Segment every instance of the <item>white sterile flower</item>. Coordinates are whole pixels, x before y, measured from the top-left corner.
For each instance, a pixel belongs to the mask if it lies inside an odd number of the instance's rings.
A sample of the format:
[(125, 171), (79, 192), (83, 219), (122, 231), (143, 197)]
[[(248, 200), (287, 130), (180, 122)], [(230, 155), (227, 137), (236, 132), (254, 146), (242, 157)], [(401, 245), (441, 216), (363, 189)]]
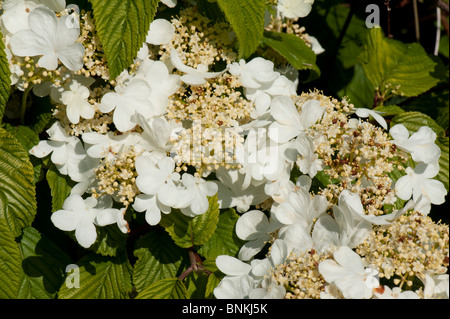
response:
[(234, 62), (229, 65), (229, 71), (231, 74), (239, 77), (242, 83), (245, 88), (256, 89), (260, 89), (265, 86), (273, 83), (280, 75), (279, 73), (274, 71), (274, 64), (273, 62), (260, 57), (256, 57), (247, 63), (242, 59), (238, 62)]
[(91, 197), (84, 199), (79, 195), (70, 195), (64, 202), (62, 210), (57, 211), (51, 215), (51, 220), (56, 227), (64, 231), (75, 231), (75, 237), (81, 246), (87, 248), (91, 246), (95, 241), (97, 237), (96, 225), (97, 223), (96, 219), (99, 214), (110, 214), (114, 215), (120, 213), (121, 215), (121, 211), (112, 208), (102, 202), (98, 202), (95, 198)]
[[(316, 245), (311, 235), (311, 226), (308, 226), (303, 223), (294, 223), (294, 224), (281, 228), (278, 234), (279, 238), (283, 240), (288, 247), (288, 251), (292, 251), (301, 252), (307, 251), (314, 247), (316, 249)], [(319, 243), (324, 245), (321, 237)]]
[(432, 129), (426, 126), (422, 126), (419, 130), (410, 136), (409, 132), (403, 124), (397, 124), (391, 128), (389, 132), (394, 139), (394, 144), (408, 152), (411, 153), (412, 159), (416, 162), (432, 163), (438, 161), (442, 150), (435, 144), (435, 142), (437, 135)]
[(147, 115), (154, 116), (158, 116), (165, 113), (169, 101), (169, 97), (175, 93), (179, 88), (181, 84), (180, 75), (170, 74), (166, 64), (160, 61), (154, 61), (149, 59), (145, 59), (141, 63), (139, 68), (136, 73), (135, 78), (145, 80), (151, 89), (148, 96), (152, 103), (151, 113)]
[(100, 111), (104, 113), (108, 113), (114, 110), (113, 121), (118, 130), (122, 132), (125, 132), (132, 129), (136, 124), (134, 116), (137, 113), (141, 114), (147, 119), (153, 115), (153, 106), (150, 100), (150, 93), (151, 89), (146, 81), (139, 79), (131, 79), (125, 86), (115, 86), (115, 92), (109, 92), (104, 95), (99, 106)]
[(157, 45), (167, 44), (171, 41), (175, 34), (175, 28), (168, 20), (164, 19), (156, 19), (150, 24), (150, 28), (146, 38), (146, 42), (150, 44)]
[(154, 163), (153, 158), (150, 154), (144, 153), (135, 160), (135, 167), (138, 174), (136, 181), (136, 185), (142, 193), (150, 195), (156, 195), (159, 202), (167, 206), (174, 207), (179, 202), (180, 193), (177, 187), (176, 183), (178, 183), (180, 179), (179, 173), (175, 172), (175, 163), (172, 158), (168, 157), (162, 158), (156, 163)]
[(277, 96), (272, 101), (270, 113), (276, 121), (269, 126), (269, 137), (275, 141), (281, 143), (285, 143), (299, 135), (303, 131), (307, 129), (318, 121), (323, 115), (325, 108), (320, 105), (320, 101), (314, 100), (309, 100), (302, 105), (301, 112), (300, 114), (291, 98), (284, 96)]
[(280, 239), (276, 239), (271, 246), (269, 256), (262, 260), (253, 260), (251, 264), (252, 266), (251, 274), (257, 278), (263, 278), (268, 275), (268, 273), (278, 265), (282, 264), (285, 262), (291, 251), (289, 247), (284, 240)]
[(319, 263), (318, 269), (320, 273), (327, 282), (335, 284), (342, 293), (345, 298), (350, 299), (368, 299), (372, 297), (373, 293), (373, 289), (379, 286), (378, 275), (378, 271), (370, 267), (365, 268), (361, 259), (360, 256), (347, 246), (341, 246), (333, 253), (334, 260), (328, 259)]
[(314, 152), (314, 146), (312, 138), (304, 133), (300, 133), (295, 142), (296, 147), (300, 154), (300, 158), (296, 160), (299, 168), (302, 173), (307, 174), (312, 178), (316, 175), (318, 171), (322, 171), (325, 166), (323, 160), (318, 158), (318, 154)]
[(155, 117), (145, 120), (141, 115), (137, 115), (137, 123), (142, 127), (143, 131), (140, 135), (141, 138), (139, 142), (143, 149), (152, 153), (155, 157), (160, 158), (165, 157), (172, 147), (172, 145), (170, 142), (170, 137), (172, 132), (175, 127), (168, 122), (164, 117)]
[(167, 6), (171, 8), (175, 7), (177, 3), (177, 0), (161, 0), (162, 4), (163, 3)]
[(139, 212), (145, 212), (145, 219), (149, 225), (156, 225), (160, 222), (161, 218), (161, 212), (168, 215), (171, 211), (171, 207), (163, 204), (158, 200), (157, 195), (139, 194), (135, 199), (133, 206), (134, 209)]
[(123, 134), (117, 135), (113, 132), (110, 131), (105, 134), (97, 133), (99, 132), (87, 132), (82, 134), (83, 141), (87, 144), (87, 148), (86, 152), (90, 157), (100, 159), (102, 158), (111, 159), (116, 156), (119, 151), (123, 148), (139, 144), (142, 139), (141, 134), (132, 132), (127, 132)]
[(212, 196), (216, 194), (218, 190), (218, 186), (214, 183), (203, 179), (199, 177), (194, 177), (188, 173), (184, 173), (181, 181), (182, 185), (186, 188), (180, 191), (180, 197), (179, 201), (177, 205), (182, 213), (188, 216), (194, 216), (202, 214), (206, 212), (209, 206), (208, 197)]
[(236, 169), (227, 169), (220, 167), (216, 172), (216, 176), (219, 182), (216, 182), (218, 186), (218, 201), (221, 208), (226, 208), (235, 207), (241, 213), (248, 211), (251, 205), (259, 204), (270, 197), (264, 193), (265, 183), (253, 181), (250, 174), (241, 173)]
[[(15, 34), (21, 30), (25, 30), (29, 29), (28, 19), (29, 15), (38, 5), (37, 3), (30, 1), (24, 1), (10, 0), (12, 1), (5, 2), (2, 7), (4, 11), (1, 16), (1, 20), (7, 32), (11, 34)], [(3, 30), (2, 28), (2, 32), (7, 33)]]
[(269, 222), (269, 218), (262, 212), (258, 210), (251, 210), (241, 216), (236, 223), (236, 235), (241, 239), (247, 241), (241, 248), (238, 255), (239, 259), (246, 261), (249, 260), (262, 250), (271, 237), (270, 233), (275, 231), (281, 225), (272, 219)]
[(412, 197), (414, 202), (417, 202), (421, 195), (425, 196), (432, 204), (439, 205), (445, 202), (445, 197), (447, 192), (443, 183), (433, 178), (439, 173), (439, 164), (430, 164), (420, 163), (413, 169), (409, 167), (405, 169), (406, 174), (398, 179), (395, 185), (396, 195), (403, 200), (408, 200)]
[(75, 80), (73, 80), (70, 85), (69, 90), (63, 92), (61, 97), (62, 103), (66, 105), (66, 113), (68, 118), (71, 123), (75, 124), (79, 123), (80, 117), (87, 119), (91, 119), (95, 114), (95, 110), (93, 105), (88, 102), (88, 99), (90, 95), (89, 89), (80, 83)]
[(310, 227), (315, 219), (317, 218), (327, 210), (328, 203), (325, 197), (321, 195), (316, 195), (312, 198), (308, 191), (303, 188), (299, 188), (288, 195), (288, 200), (279, 204), (273, 211), (274, 215), (276, 216), (277, 220), (286, 225), (290, 225), (296, 223), (301, 223), (306, 227)]
[(180, 71), (187, 74), (182, 75), (180, 79), (185, 83), (194, 86), (198, 86), (203, 84), (207, 82), (207, 79), (215, 78), (224, 73), (226, 69), (221, 72), (208, 72), (208, 66), (203, 64), (199, 64), (196, 69), (188, 66), (183, 63), (178, 53), (175, 49), (172, 49), (170, 53), (170, 60), (172, 65)]
[(274, 277), (270, 276), (265, 278), (261, 281), (260, 286), (253, 289), (249, 294), (249, 299), (283, 299), (286, 293), (286, 289), (283, 285), (278, 283)]
[[(66, 132), (59, 122), (56, 122), (46, 131), (49, 136), (49, 139), (40, 141), (38, 145), (34, 146), (30, 151), (31, 154), (39, 158), (47, 157), (51, 153), (50, 159), (57, 167), (61, 174), (68, 175), (75, 181), (81, 181), (84, 175), (84, 173), (90, 169), (89, 165), (86, 166), (81, 163), (86, 157), (86, 152), (81, 142), (77, 137), (69, 135)], [(87, 162), (83, 164), (88, 164)]]
[(278, 11), (280, 12), (282, 16), (286, 18), (291, 19), (306, 17), (311, 11), (314, 0), (278, 0), (277, 7)]
[(383, 286), (382, 288), (374, 290), (374, 294), (375, 298), (380, 299), (420, 299), (420, 297), (415, 292), (411, 291), (404, 291), (399, 287), (395, 287), (391, 288), (387, 286)]
[(435, 275), (425, 274), (425, 279), (422, 279), (424, 286), (424, 299), (449, 299), (449, 274), (443, 274)]
[(248, 275), (242, 275), (244, 276), (229, 277), (225, 277), (213, 291), (214, 295), (217, 299), (244, 299), (248, 298), (251, 292), (255, 286), (255, 279)]
[(372, 116), (386, 131), (388, 128), (388, 126), (386, 121), (380, 114), (383, 112), (379, 112), (375, 111), (365, 108), (356, 108), (355, 110), (355, 114), (359, 117), (363, 118), (367, 118), (370, 116)]
[(63, 16), (57, 18), (55, 12), (45, 7), (38, 7), (30, 13), (28, 18), (29, 30), (22, 30), (16, 33), (11, 37), (10, 42), (12, 53), (18, 56), (42, 56), (38, 61), (38, 65), (49, 70), (55, 70), (58, 66), (58, 58), (70, 71), (78, 71), (83, 65), (83, 58), (85, 50), (84, 46), (80, 43), (76, 43), (81, 30), (66, 23), (70, 16)]
[(325, 52), (325, 49), (322, 47), (317, 38), (310, 35), (306, 35), (306, 37), (307, 41), (311, 44), (311, 48), (313, 52), (317, 55), (321, 54), (321, 53)]

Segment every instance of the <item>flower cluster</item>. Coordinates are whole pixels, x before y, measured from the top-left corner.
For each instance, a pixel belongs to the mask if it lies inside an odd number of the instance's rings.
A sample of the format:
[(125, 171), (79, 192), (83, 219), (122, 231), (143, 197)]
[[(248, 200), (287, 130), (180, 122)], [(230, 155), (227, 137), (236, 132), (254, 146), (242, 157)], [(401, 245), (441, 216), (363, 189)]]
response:
[[(129, 232), (130, 210), (143, 213), (149, 225), (159, 225), (163, 214), (170, 214), (174, 209), (191, 218), (203, 214), (208, 210), (208, 198), (217, 194), (220, 209), (234, 208), (241, 214), (236, 225), (236, 235), (245, 242), (237, 257), (220, 255), (215, 262), (225, 276), (213, 292), (216, 298), (421, 298), (448, 297), (448, 226), (434, 223), (427, 215), (432, 205), (442, 204), (447, 193), (443, 184), (435, 178), (439, 171), (440, 148), (435, 144), (436, 134), (426, 125), (411, 135), (402, 124), (389, 129), (384, 118), (375, 111), (355, 107), (345, 99), (338, 101), (317, 91), (298, 93), (298, 78), (261, 55), (247, 60), (239, 59), (233, 45), (232, 29), (227, 23), (211, 21), (191, 6), (169, 20), (156, 18), (151, 24), (146, 40), (132, 65), (112, 81), (91, 14), (66, 9), (66, 1), (6, 1), (3, 5), (2, 28), (10, 65), (12, 85), (20, 91), (32, 90), (38, 96), (49, 96), (54, 106), (53, 122), (46, 132), (48, 137), (29, 151), (38, 158), (49, 157), (60, 173), (76, 183), (62, 208), (51, 215), (53, 224), (63, 231), (75, 231), (75, 237), (81, 246), (89, 249), (97, 239), (97, 227), (116, 224), (123, 233)], [(287, 28), (304, 40), (318, 54), (324, 51), (316, 39), (293, 27), (293, 23), (311, 11), (314, 0), (272, 0), (270, 29)], [(177, 1), (162, 1), (173, 8)], [(441, 288), (441, 282), (447, 283), (447, 290)], [(395, 171), (403, 176), (394, 180)]]

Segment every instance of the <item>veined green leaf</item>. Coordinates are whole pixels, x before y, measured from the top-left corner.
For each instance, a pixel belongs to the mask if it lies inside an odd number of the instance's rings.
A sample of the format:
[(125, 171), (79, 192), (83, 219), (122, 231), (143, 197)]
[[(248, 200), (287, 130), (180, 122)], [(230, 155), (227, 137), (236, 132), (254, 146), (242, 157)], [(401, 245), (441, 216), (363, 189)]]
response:
[(291, 34), (269, 31), (264, 31), (263, 42), (264, 43), (273, 49), (286, 59), (293, 67), (299, 70), (311, 70), (320, 75), (320, 70), (316, 64), (316, 55), (309, 46), (308, 47), (304, 41), (295, 35)]
[(218, 5), (224, 13), (227, 19), (237, 36), (239, 44), (239, 54), (241, 58), (247, 58), (256, 50), (259, 45), (263, 35), (265, 11), (265, 0), (248, 0), (244, 1), (240, 0), (217, 0)]
[(60, 174), (56, 167), (53, 165), (49, 167), (46, 175), (46, 179), (50, 188), (51, 192), (52, 200), (52, 211), (54, 212), (58, 210), (62, 209), (64, 201), (69, 195), (71, 191), (73, 184), (69, 177), (64, 175)]
[(177, 278), (167, 278), (158, 281), (152, 284), (143, 291), (137, 295), (136, 299), (188, 299), (189, 297), (187, 290), (185, 286), (181, 280)]
[(404, 112), (394, 117), (391, 122), (391, 127), (397, 124), (401, 124), (405, 126), (410, 133), (411, 134), (419, 130), (423, 126), (427, 126), (431, 128), (438, 136), (445, 136), (445, 130), (440, 126), (429, 116), (423, 113), (419, 112)]
[(421, 45), (417, 43), (406, 44), (397, 40), (385, 38), (383, 32), (380, 28), (373, 28), (369, 33), (362, 53), (357, 57), (361, 62), (367, 77), (374, 86), (380, 90), (380, 92), (385, 92), (388, 85), (392, 89), (396, 89), (399, 95), (403, 95), (409, 97), (416, 96), (427, 91), (438, 83), (439, 79), (432, 76), (437, 64), (427, 54)]
[[(3, 117), (6, 104), (9, 98), (11, 87), (11, 81), (10, 76), (9, 63), (6, 57), (5, 46), (3, 40), (0, 40), (0, 123)], [(0, 31), (0, 39), (4, 39), (2, 34)]]
[(238, 238), (235, 232), (235, 226), (237, 221), (239, 217), (233, 208), (226, 211), (220, 214), (219, 219), (216, 230), (212, 236), (209, 241), (202, 245), (198, 251), (200, 255), (206, 258), (210, 258), (214, 259), (220, 255), (228, 255), (233, 256), (237, 254), (240, 248), (244, 243), (243, 241)]
[(97, 32), (109, 66), (111, 78), (114, 78), (131, 65), (138, 51), (143, 44), (151, 23), (155, 15), (159, 0), (111, 0), (107, 1), (99, 0), (90, 0), (93, 10)]
[(54, 298), (64, 278), (64, 269), (70, 262), (68, 256), (64, 253), (49, 240), (44, 237), (35, 229), (31, 227), (24, 228), (20, 243), (17, 243), (4, 224), (0, 222), (0, 287), (0, 298), (5, 299), (43, 299)]
[(134, 256), (138, 258), (134, 266), (133, 273), (133, 282), (138, 292), (140, 292), (153, 283), (159, 280), (167, 278), (179, 276), (181, 274), (187, 263), (183, 261), (188, 261), (188, 257), (185, 249), (179, 247), (175, 244), (167, 233), (163, 231), (150, 231), (137, 241)]
[(160, 223), (170, 235), (177, 245), (183, 248), (188, 248), (194, 245), (201, 245), (207, 242), (215, 232), (219, 218), (219, 206), (217, 198), (217, 194), (209, 198), (209, 209), (203, 214), (192, 218), (184, 215), (178, 211), (173, 211), (169, 214), (163, 216)]
[(21, 235), (23, 227), (30, 226), (36, 213), (36, 203), (33, 167), (28, 157), (28, 153), (20, 143), (8, 132), (0, 127), (0, 223), (4, 223), (11, 232), (13, 237)]
[(62, 285), (58, 294), (58, 298), (63, 299), (123, 299), (128, 298), (132, 289), (131, 278), (132, 268), (126, 256), (122, 255), (113, 258), (101, 256), (96, 254), (92, 254), (83, 258), (76, 264), (79, 268), (79, 287), (73, 287), (65, 283)]

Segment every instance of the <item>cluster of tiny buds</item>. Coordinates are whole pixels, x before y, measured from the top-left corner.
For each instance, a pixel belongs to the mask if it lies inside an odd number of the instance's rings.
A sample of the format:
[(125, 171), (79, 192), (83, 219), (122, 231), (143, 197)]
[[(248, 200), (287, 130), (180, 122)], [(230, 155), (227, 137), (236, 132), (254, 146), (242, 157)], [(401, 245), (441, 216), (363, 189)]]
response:
[(380, 272), (380, 278), (385, 278), (401, 288), (406, 284), (406, 289), (410, 289), (417, 281), (416, 278), (423, 280), (426, 274), (439, 274), (446, 273), (449, 265), (449, 230), (448, 225), (434, 222), (430, 217), (421, 215), (419, 212), (412, 211), (402, 216), (388, 227), (375, 227), (372, 232), (363, 243), (356, 248), (356, 252), (369, 264), (377, 265)]
[(104, 194), (111, 195), (125, 206), (131, 205), (139, 191), (135, 183), (137, 175), (135, 168), (135, 160), (141, 153), (132, 146), (121, 150), (117, 153), (109, 153), (114, 156), (108, 156), (99, 167), (94, 170), (97, 178), (97, 186), (91, 189), (92, 195), (93, 197), (97, 198)]
[[(385, 205), (393, 205), (397, 198), (392, 187), (393, 181), (390, 176), (391, 172), (399, 166), (403, 166), (407, 159), (406, 154), (398, 150), (384, 130), (368, 122), (350, 118), (348, 112), (354, 107), (345, 100), (340, 102), (315, 94), (309, 94), (308, 97), (316, 96), (326, 108), (326, 112), (320, 122), (314, 125), (306, 133), (311, 136), (314, 143), (315, 151), (323, 161), (325, 167), (324, 171), (330, 178), (331, 182), (320, 193), (328, 198), (331, 204), (335, 204), (340, 193), (345, 189), (360, 195), (367, 214), (374, 215), (385, 215)], [(302, 105), (305, 100), (304, 96), (299, 98), (297, 105)]]
[(320, 293), (324, 291), (325, 285), (325, 281), (317, 269), (320, 262), (331, 257), (331, 252), (319, 253), (313, 249), (309, 250), (290, 254), (286, 262), (276, 266), (271, 275), (273, 276), (278, 283), (286, 287), (285, 299), (320, 299)]

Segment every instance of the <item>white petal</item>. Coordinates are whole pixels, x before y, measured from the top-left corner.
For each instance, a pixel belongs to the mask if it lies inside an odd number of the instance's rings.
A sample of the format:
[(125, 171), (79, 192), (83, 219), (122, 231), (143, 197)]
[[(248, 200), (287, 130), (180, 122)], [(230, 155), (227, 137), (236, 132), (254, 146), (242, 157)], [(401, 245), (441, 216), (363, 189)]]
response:
[(240, 260), (230, 256), (226, 255), (221, 255), (216, 258), (216, 264), (220, 271), (230, 276), (238, 276), (242, 275), (247, 274), (249, 273), (251, 269), (250, 265), (241, 261)]
[(266, 215), (260, 211), (256, 210), (252, 210), (242, 215), (238, 220), (236, 224), (236, 233), (239, 238), (243, 240), (254, 240), (261, 236), (259, 235), (264, 232), (268, 229), (269, 223), (268, 219)]
[(167, 44), (171, 41), (175, 34), (175, 28), (168, 20), (164, 19), (156, 19), (150, 24), (150, 28), (146, 40), (147, 43), (155, 45)]

